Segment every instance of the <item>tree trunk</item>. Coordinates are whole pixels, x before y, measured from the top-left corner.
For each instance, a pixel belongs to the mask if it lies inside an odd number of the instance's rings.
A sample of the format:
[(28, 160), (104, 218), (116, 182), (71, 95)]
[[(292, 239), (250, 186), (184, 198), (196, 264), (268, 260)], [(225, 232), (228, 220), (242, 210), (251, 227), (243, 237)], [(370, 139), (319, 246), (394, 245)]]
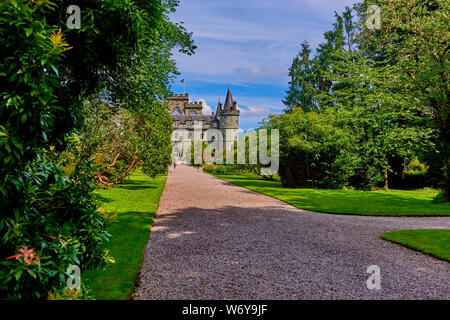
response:
[(444, 174), (444, 196), (443, 200), (448, 202), (449, 200), (450, 202), (450, 158), (448, 155), (446, 161), (445, 159)]
[(450, 202), (450, 140), (449, 127), (447, 123), (443, 128), (442, 133), (442, 141), (441, 152), (443, 159), (444, 178), (443, 181), (444, 185), (443, 186), (444, 195), (443, 200), (448, 202), (449, 200)]
[(384, 188), (387, 189), (388, 189), (389, 186), (388, 181), (388, 169), (386, 166), (384, 174)]

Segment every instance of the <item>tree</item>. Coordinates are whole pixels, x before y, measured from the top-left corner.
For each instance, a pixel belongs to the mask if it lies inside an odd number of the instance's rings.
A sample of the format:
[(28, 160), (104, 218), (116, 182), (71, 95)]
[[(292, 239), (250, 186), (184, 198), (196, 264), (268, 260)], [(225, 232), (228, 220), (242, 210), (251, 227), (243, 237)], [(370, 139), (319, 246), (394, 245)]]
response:
[[(100, 266), (110, 260), (102, 245), (108, 236), (105, 230), (105, 221), (95, 202), (92, 165), (89, 161), (80, 161), (70, 175), (66, 174), (53, 161), (52, 153), (64, 151), (71, 135), (81, 128), (87, 115), (82, 112), (85, 99), (99, 99), (112, 106), (144, 114), (160, 114), (163, 109), (155, 101), (162, 100), (169, 90), (169, 83), (177, 71), (170, 54), (175, 48), (192, 55), (194, 48), (190, 34), (179, 24), (171, 22), (168, 16), (179, 3), (174, 0), (159, 0), (141, 1), (111, 0), (103, 1), (87, 0), (76, 3), (82, 10), (81, 29), (68, 30), (66, 26), (66, 9), (71, 3), (67, 1), (35, 1), (14, 0), (1, 4), (0, 14), (0, 164), (2, 169), (0, 177), (0, 257), (12, 256), (18, 248), (27, 247), (35, 249), (40, 258), (40, 265), (19, 260), (9, 260), (0, 264), (0, 295), (2, 299), (33, 298), (45, 298), (49, 292), (64, 287), (65, 271), (69, 264), (79, 265), (83, 270)], [(171, 142), (166, 138), (168, 111), (157, 118), (162, 121), (155, 127), (164, 127), (162, 135), (152, 133), (142, 139), (158, 148)], [(148, 173), (161, 169), (161, 165), (152, 160), (158, 157), (147, 156)], [(162, 148), (161, 156), (167, 152)]]
[[(366, 190), (383, 182), (386, 189), (389, 185), (389, 175), (394, 174), (402, 174), (405, 163), (429, 145), (433, 132), (422, 119), (423, 115), (417, 107), (411, 107), (414, 98), (410, 95), (405, 95), (398, 75), (401, 71), (397, 65), (383, 63), (365, 55), (365, 51), (361, 51), (354, 39), (361, 39), (356, 32), (361, 22), (354, 24), (351, 10), (347, 7), (342, 16), (335, 14), (336, 20), (333, 31), (324, 33), (325, 42), (319, 45), (316, 56), (312, 59), (308, 69), (302, 68), (297, 72), (291, 72), (293, 79), (291, 87), (297, 79), (313, 78), (314, 85), (310, 86), (311, 90), (310, 101), (314, 101), (316, 113), (309, 114), (311, 109), (305, 104), (299, 106), (306, 112), (271, 118), (269, 122), (276, 127), (288, 132), (282, 165), (288, 167), (279, 169), (282, 179), (295, 186), (323, 186), (334, 187), (347, 185)], [(296, 82), (300, 84), (296, 89), (300, 94), (304, 92), (305, 82)], [(323, 128), (343, 133), (340, 135), (325, 134)], [(354, 146), (345, 145), (351, 135)], [(338, 179), (336, 175), (342, 169), (345, 174), (339, 173), (342, 179)], [(295, 99), (294, 90), (291, 88), (290, 97)], [(294, 164), (301, 161), (301, 170)], [(337, 147), (344, 145), (348, 147), (341, 150)], [(328, 168), (330, 162), (337, 168)]]
[(335, 12), (336, 21), (333, 30), (324, 33), (325, 41), (318, 46), (317, 51), (313, 58), (310, 57), (311, 49), (309, 45), (306, 41), (301, 44), (301, 50), (293, 60), (292, 66), (289, 70), (289, 75), (291, 78), (289, 89), (286, 97), (283, 102), (289, 111), (296, 106), (301, 108), (305, 111), (321, 110), (330, 106), (320, 100), (320, 94), (327, 93), (332, 89), (333, 83), (323, 75), (326, 72), (332, 72), (332, 66), (334, 62), (334, 52), (343, 49), (346, 43), (350, 50), (353, 43), (354, 33), (354, 28), (352, 20), (351, 10), (347, 7), (342, 17)]
[(448, 72), (449, 68), (449, 19), (450, 3), (445, 0), (420, 0), (416, 1), (402, 0), (395, 1), (383, 0), (366, 0), (357, 8), (362, 22), (365, 18), (365, 10), (370, 5), (378, 5), (382, 13), (382, 25), (379, 30), (371, 31), (361, 27), (360, 42), (365, 54), (372, 57), (385, 64), (398, 66), (398, 81), (403, 94), (412, 97), (413, 107), (421, 109), (424, 115), (429, 115), (432, 120), (430, 124), (438, 131), (439, 138), (438, 151), (435, 155), (442, 166), (444, 197), (448, 202), (450, 198), (450, 120)]
[(305, 187), (338, 188), (348, 185), (348, 180), (353, 173), (358, 163), (351, 133), (347, 128), (340, 128), (334, 125), (337, 110), (332, 107), (320, 112), (315, 111), (305, 112), (300, 108), (294, 108), (291, 112), (275, 116), (270, 116), (265, 122), (268, 127), (279, 130), (280, 136), (280, 166), (279, 173), (282, 185), (288, 187)]
[(287, 95), (283, 103), (287, 106), (286, 110), (291, 111), (296, 106), (300, 106), (304, 111), (315, 110), (313, 96), (315, 91), (314, 86), (314, 79), (311, 68), (313, 65), (311, 62), (310, 57), (311, 51), (309, 43), (306, 41), (301, 44), (301, 50), (293, 60), (292, 65), (289, 70), (289, 75), (292, 79), (289, 83), (289, 90), (287, 91)]

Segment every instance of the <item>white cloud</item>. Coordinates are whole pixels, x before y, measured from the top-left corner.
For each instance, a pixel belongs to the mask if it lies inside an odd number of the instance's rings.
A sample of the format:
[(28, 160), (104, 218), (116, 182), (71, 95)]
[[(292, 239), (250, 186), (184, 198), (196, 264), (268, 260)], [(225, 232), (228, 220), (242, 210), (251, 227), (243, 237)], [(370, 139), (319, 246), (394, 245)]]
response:
[(267, 116), (267, 115), (272, 112), (268, 108), (264, 106), (260, 107), (252, 106), (250, 106), (245, 109), (244, 108), (240, 108), (240, 114), (244, 116)]
[(202, 110), (202, 114), (205, 115), (211, 115), (211, 114), (213, 111), (211, 107), (207, 104), (205, 99), (203, 98), (201, 98), (196, 101), (201, 102), (202, 102), (202, 106), (203, 106)]
[(282, 68), (269, 64), (263, 64), (262, 66), (256, 67), (244, 68), (240, 67), (235, 69), (235, 72), (243, 75), (246, 80), (256, 80), (268, 78), (278, 77), (286, 75), (288, 72), (287, 68)]

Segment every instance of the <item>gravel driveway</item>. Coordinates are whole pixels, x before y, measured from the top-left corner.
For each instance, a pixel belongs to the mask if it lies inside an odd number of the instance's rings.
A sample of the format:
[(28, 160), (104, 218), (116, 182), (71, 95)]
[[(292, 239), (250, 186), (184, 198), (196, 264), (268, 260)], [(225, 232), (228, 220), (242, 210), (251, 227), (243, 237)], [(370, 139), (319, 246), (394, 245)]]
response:
[[(169, 174), (146, 249), (134, 299), (450, 299), (450, 264), (426, 255), (380, 239), (380, 235), (386, 232), (401, 229), (424, 228), (450, 228), (450, 217), (417, 218), (413, 217), (373, 217), (323, 214), (299, 210), (280, 201), (231, 184), (181, 164), (177, 169)], [(381, 270), (381, 290), (368, 290), (365, 284), (370, 275), (366, 272), (369, 265), (378, 265)]]

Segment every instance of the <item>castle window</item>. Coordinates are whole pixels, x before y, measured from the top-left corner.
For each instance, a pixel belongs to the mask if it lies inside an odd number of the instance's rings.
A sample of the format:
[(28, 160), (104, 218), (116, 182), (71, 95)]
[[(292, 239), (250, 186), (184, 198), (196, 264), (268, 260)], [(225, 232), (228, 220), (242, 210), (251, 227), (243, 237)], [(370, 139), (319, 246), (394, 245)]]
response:
[(178, 127), (178, 122), (176, 122), (178, 121), (174, 122), (174, 127)]
[(172, 115), (181, 115), (181, 112), (179, 108), (177, 107), (175, 108), (174, 108), (171, 114)]
[(213, 128), (217, 128), (217, 123), (215, 122), (213, 122), (212, 126), (213, 124)]
[(187, 127), (191, 128), (189, 127), (191, 127), (191, 122), (187, 122)]

